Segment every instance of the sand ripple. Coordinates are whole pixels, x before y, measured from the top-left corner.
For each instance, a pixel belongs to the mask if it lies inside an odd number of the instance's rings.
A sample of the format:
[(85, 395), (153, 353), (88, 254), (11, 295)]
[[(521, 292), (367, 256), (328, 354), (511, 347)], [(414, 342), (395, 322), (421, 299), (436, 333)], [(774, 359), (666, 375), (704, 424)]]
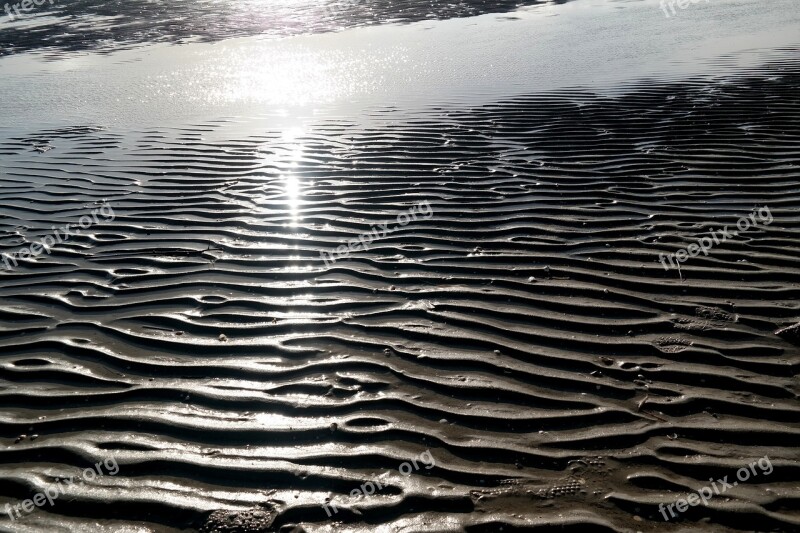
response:
[[(798, 321), (800, 169), (798, 66), (794, 62), (734, 84), (652, 84), (615, 99), (581, 90), (519, 97), (471, 110), (452, 105), (412, 116), (377, 110), (369, 129), (354, 121), (325, 120), (292, 139), (276, 133), (218, 143), (202, 139), (217, 123), (123, 135), (94, 126), (47, 131), (2, 140), (2, 251), (10, 251), (47, 235), (52, 224), (72, 222), (107, 198), (117, 214), (14, 271), (0, 273), (0, 317), (3, 496), (29, 497), (52, 481), (113, 454), (121, 473), (80, 487), (55, 507), (24, 518), (29, 527), (76, 529), (91, 519), (97, 531), (129, 531), (136, 523), (171, 530), (234, 516), (244, 524), (267, 519), (244, 511), (261, 506), (277, 516), (275, 527), (300, 523), (308, 531), (374, 531), (376, 523), (395, 531), (514, 531), (540, 524), (574, 530), (623, 531), (665, 528), (657, 508), (768, 453), (775, 470), (683, 515), (691, 522), (710, 517), (705, 529), (798, 530), (798, 349), (773, 331)], [(658, 264), (658, 253), (672, 251), (762, 205), (769, 205), (775, 222), (683, 264), (684, 281)], [(326, 267), (319, 255), (426, 199), (435, 215), (412, 223), (347, 259)], [(388, 470), (385, 491), (349, 506), (348, 492)], [(396, 473), (399, 464), (429, 448), (437, 466), (406, 478)], [(335, 526), (320, 506), (330, 496), (341, 507)], [(19, 434), (40, 436), (13, 444)]]

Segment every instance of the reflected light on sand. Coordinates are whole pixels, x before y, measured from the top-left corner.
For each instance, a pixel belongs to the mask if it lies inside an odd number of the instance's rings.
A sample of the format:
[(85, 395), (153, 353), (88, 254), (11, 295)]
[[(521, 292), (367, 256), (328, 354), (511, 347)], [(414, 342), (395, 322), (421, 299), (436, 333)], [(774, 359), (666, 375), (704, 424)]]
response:
[(290, 227), (297, 227), (302, 218), (300, 215), (300, 209), (302, 192), (300, 178), (290, 170), (298, 166), (303, 154), (304, 146), (299, 140), (305, 131), (302, 128), (296, 127), (285, 131), (282, 136), (282, 140), (285, 144), (285, 149), (288, 153), (288, 158), (283, 161), (283, 165), (289, 169), (289, 172), (281, 176), (281, 182), (283, 183), (287, 206), (291, 218)]
[(283, 227), (297, 227), (302, 220), (301, 211), (303, 188), (303, 182), (297, 172), (301, 162), (305, 148), (301, 138), (305, 130), (298, 127), (293, 127), (284, 131), (280, 138), (261, 147), (258, 156), (258, 162), (265, 172), (264, 196), (253, 196), (253, 201), (261, 207), (256, 211), (263, 214), (268, 212), (271, 203), (273, 213), (277, 210), (288, 215), (289, 221)]
[[(313, 265), (307, 264), (307, 258), (303, 257), (299, 255), (292, 255), (287, 258), (290, 263), (280, 270), (287, 273), (299, 273), (312, 271), (314, 269)], [(298, 246), (296, 245), (293, 247), (298, 248)]]
[(299, 180), (297, 176), (293, 174), (289, 174), (281, 177), (284, 182), (288, 210), (291, 217), (290, 227), (296, 227), (301, 219), (299, 211), (301, 193)]

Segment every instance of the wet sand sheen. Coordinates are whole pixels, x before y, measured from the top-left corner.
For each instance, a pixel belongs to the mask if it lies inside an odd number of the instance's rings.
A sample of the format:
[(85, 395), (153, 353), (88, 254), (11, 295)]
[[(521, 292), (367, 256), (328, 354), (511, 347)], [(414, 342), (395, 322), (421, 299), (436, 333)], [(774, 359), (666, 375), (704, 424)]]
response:
[[(204, 140), (221, 122), (127, 133), (101, 128), (70, 128), (9, 136), (1, 142), (4, 252), (46, 236), (52, 224), (73, 222), (106, 198), (117, 215), (11, 272), (0, 273), (3, 410), (0, 494), (21, 499), (110, 455), (118, 460), (121, 473), (75, 489), (68, 498), (23, 519), (31, 528), (78, 530), (90, 521), (111, 532), (143, 523), (160, 532), (192, 527), (212, 532), (232, 516), (251, 528), (299, 524), (308, 531), (431, 530), (506, 531), (563, 526), (565, 530), (665, 531), (658, 504), (668, 503), (768, 453), (775, 471), (683, 515), (690, 524), (709, 516), (704, 530), (798, 530), (797, 347), (772, 332), (797, 321), (800, 149), (797, 50), (785, 50), (786, 58), (735, 82), (648, 83), (618, 99), (582, 89), (525, 95), (478, 107), (448, 105), (418, 113), (382, 109), (363, 119), (323, 120), (289, 137), (278, 131), (213, 143)], [(760, 206), (769, 206), (775, 221), (683, 264), (681, 274), (661, 268), (658, 253), (671, 253)], [(327, 266), (319, 256), (422, 201), (431, 203), (433, 218), (415, 221), (344, 261)], [(396, 473), (399, 464), (429, 449), (437, 465), (405, 477)], [(380, 494), (350, 502), (350, 491), (390, 470)], [(321, 506), (331, 497), (341, 511), (330, 519)]]

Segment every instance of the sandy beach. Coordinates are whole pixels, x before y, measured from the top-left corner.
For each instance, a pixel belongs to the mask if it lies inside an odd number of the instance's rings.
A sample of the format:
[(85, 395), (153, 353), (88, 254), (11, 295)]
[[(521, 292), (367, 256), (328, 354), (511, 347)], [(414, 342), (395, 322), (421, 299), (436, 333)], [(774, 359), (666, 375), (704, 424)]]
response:
[(311, 532), (708, 531), (800, 531), (800, 380), (800, 213), (800, 6), (790, 1), (715, 0), (695, 2), (576, 0), (568, 2), (305, 2), (87, 2), (54, 2), (0, 20), (0, 301), (0, 532)]

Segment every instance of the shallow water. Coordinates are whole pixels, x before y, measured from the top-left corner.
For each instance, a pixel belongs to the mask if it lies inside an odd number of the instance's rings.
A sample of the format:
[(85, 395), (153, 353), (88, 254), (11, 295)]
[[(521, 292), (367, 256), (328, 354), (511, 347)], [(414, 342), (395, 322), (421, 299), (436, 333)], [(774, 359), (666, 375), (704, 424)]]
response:
[(618, 93), (631, 84), (674, 82), (691, 77), (717, 78), (758, 72), (765, 61), (782, 56), (797, 43), (800, 11), (792, 0), (775, 0), (769, 10), (746, 0), (721, 0), (712, 4), (699, 3), (676, 19), (665, 19), (656, 2), (575, 2), (558, 6), (538, 6), (507, 14), (374, 27), (277, 40), (258, 37), (230, 39), (212, 44), (150, 45), (111, 54), (71, 54), (51, 50), (0, 59), (0, 85), (4, 99), (3, 124), (12, 126), (53, 125), (89, 125), (145, 128), (230, 117), (247, 120), (263, 115), (285, 117), (286, 123), (306, 117), (366, 115), (375, 107), (418, 109), (433, 106), (460, 106), (489, 103), (517, 95), (581, 87)]

